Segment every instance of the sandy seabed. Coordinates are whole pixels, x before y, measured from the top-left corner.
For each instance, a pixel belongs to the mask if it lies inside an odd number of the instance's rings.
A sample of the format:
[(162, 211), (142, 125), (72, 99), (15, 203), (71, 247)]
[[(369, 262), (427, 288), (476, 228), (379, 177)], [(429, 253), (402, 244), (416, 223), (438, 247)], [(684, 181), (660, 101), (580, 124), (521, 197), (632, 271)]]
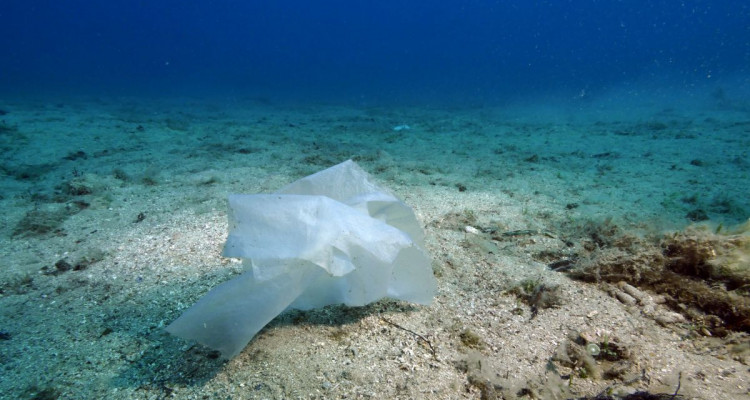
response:
[[(638, 249), (659, 249), (665, 239), (689, 226), (745, 241), (743, 232), (730, 230), (750, 217), (750, 104), (719, 101), (688, 109), (649, 104), (624, 109), (605, 104), (570, 104), (565, 110), (536, 106), (458, 109), (402, 107), (277, 106), (264, 101), (149, 100), (120, 98), (41, 101), (25, 99), (0, 104), (2, 226), (0, 230), (0, 398), (52, 398), (160, 399), (401, 398), (407, 399), (520, 398), (564, 399), (611, 395), (623, 397), (639, 392), (700, 399), (750, 399), (750, 339), (746, 331), (722, 329), (722, 319), (679, 301), (679, 296), (616, 282), (569, 274), (602, 260), (624, 257), (643, 269), (669, 255), (643, 256)], [(347, 159), (354, 159), (380, 183), (413, 207), (424, 228), (439, 288), (433, 305), (423, 307), (386, 299), (359, 309), (335, 306), (313, 311), (289, 311), (274, 319), (235, 359), (222, 361), (213, 350), (168, 335), (163, 328), (214, 286), (242, 272), (240, 260), (220, 257), (227, 230), (227, 194), (268, 192)], [(747, 304), (747, 289), (725, 288), (741, 304)], [(723, 285), (711, 275), (704, 285)]]

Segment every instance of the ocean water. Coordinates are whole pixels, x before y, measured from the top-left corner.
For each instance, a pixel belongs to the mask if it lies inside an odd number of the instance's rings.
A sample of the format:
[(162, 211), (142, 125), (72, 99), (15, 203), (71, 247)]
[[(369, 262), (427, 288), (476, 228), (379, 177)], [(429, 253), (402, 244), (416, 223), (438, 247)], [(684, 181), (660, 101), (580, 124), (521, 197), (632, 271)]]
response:
[(321, 101), (351, 104), (416, 104), (482, 105), (551, 95), (561, 101), (576, 97), (599, 96), (612, 90), (651, 92), (670, 90), (690, 93), (719, 85), (730, 91), (739, 82), (746, 94), (750, 47), (747, 40), (750, 11), (743, 1), (481, 1), (441, 1), (408, 3), (396, 1), (263, 2), (221, 0), (187, 3), (175, 0), (94, 2), (85, 0), (28, 2), (7, 0), (0, 10), (0, 43), (4, 52), (0, 62), (0, 88), (5, 95), (41, 93), (152, 96), (251, 96), (300, 102)]
[[(551, 0), (547, 1), (348, 1), (3, 0), (0, 9), (0, 399), (123, 399), (516, 398), (521, 393), (538, 393), (540, 398), (592, 398), (600, 393), (639, 391), (704, 399), (748, 398), (750, 243), (750, 6), (740, 1)], [(350, 159), (415, 211), (439, 289), (430, 306), (384, 299), (363, 307), (332, 306), (309, 311), (285, 311), (268, 324), (230, 361), (212, 349), (166, 333), (164, 329), (211, 289), (243, 272), (241, 260), (221, 256), (229, 229), (227, 195), (271, 193), (296, 180)], [(619, 360), (564, 360), (584, 340)]]

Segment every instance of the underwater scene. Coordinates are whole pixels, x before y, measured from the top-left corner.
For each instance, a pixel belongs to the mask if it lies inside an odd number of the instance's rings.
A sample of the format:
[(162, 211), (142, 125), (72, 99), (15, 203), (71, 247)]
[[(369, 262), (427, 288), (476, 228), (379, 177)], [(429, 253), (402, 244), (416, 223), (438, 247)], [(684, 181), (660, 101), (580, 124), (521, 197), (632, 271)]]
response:
[(741, 0), (422, 1), (175, 1), (5, 0), (0, 8), (0, 255), (0, 399), (750, 399), (750, 6)]

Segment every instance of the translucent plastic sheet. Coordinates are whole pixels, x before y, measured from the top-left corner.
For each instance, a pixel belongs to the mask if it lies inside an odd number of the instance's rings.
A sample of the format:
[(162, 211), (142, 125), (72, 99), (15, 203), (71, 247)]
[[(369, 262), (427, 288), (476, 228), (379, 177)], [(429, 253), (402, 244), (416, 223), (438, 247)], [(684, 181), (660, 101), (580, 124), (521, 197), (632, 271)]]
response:
[(308, 309), (341, 303), (351, 306), (360, 306), (387, 297), (423, 304), (431, 303), (436, 287), (429, 258), (423, 248), (423, 232), (411, 209), (383, 188), (375, 184), (357, 164), (350, 160), (296, 181), (274, 194), (229, 195), (229, 233), (224, 250), (224, 256), (242, 258), (247, 268), (245, 273), (216, 287), (167, 327), (167, 331), (179, 337), (193, 340), (220, 351), (223, 357), (232, 358), (240, 352), (258, 331), (287, 308)]

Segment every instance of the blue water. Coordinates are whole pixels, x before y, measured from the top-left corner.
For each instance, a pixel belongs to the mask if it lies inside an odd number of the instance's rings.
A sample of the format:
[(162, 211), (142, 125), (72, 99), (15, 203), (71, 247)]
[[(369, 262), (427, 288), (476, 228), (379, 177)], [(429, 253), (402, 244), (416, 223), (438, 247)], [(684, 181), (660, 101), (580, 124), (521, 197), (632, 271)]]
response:
[(0, 8), (0, 94), (60, 93), (64, 94), (188, 96), (255, 96), (270, 99), (356, 103), (388, 103), (411, 102), (471, 104), (495, 103), (521, 97), (560, 95), (562, 99), (645, 82), (657, 87), (684, 89), (709, 85), (714, 82), (747, 81), (750, 56), (750, 8), (746, 1), (661, 0), (603, 1), (589, 0), (561, 1), (434, 1), (406, 2), (402, 0), (258, 1), (109, 0), (5, 0)]

